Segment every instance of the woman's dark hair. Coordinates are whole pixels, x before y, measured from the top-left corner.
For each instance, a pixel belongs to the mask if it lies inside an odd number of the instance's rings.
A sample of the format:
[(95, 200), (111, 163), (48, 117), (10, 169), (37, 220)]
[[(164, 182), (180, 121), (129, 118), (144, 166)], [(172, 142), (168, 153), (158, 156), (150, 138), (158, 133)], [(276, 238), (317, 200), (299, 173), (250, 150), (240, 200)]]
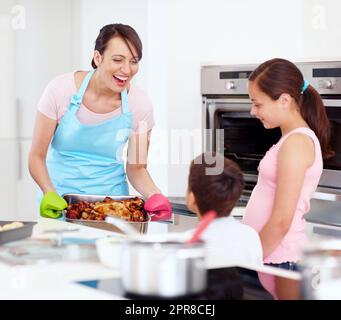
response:
[[(194, 195), (196, 203), (201, 214), (205, 214), (208, 210), (215, 210), (220, 217), (224, 216), (228, 216), (238, 200), (239, 199), (244, 187), (243, 175), (238, 165), (233, 161), (213, 152), (208, 152), (202, 154), (193, 160), (190, 167), (188, 182), (188, 188)], [(215, 174), (209, 174), (209, 169), (215, 168), (221, 165), (223, 167)]]
[(333, 155), (333, 153), (330, 147), (330, 124), (321, 98), (318, 92), (310, 85), (302, 92), (304, 81), (303, 76), (301, 72), (294, 63), (284, 59), (276, 58), (267, 61), (263, 63), (254, 70), (249, 77), (249, 81), (254, 81), (258, 86), (261, 91), (268, 95), (271, 99), (276, 100), (280, 97), (281, 94), (286, 93), (293, 97), (299, 106), (301, 115), (316, 135), (319, 140), (321, 146), (323, 157), (327, 158)]
[[(131, 26), (122, 24), (110, 24), (101, 28), (101, 29), (95, 43), (95, 49), (102, 55), (106, 49), (109, 41), (115, 37), (119, 37), (123, 39), (127, 45), (132, 55), (133, 55), (131, 45), (136, 49), (139, 61), (142, 57), (142, 43), (137, 33)], [(98, 68), (95, 63), (93, 58), (91, 64), (94, 69)]]

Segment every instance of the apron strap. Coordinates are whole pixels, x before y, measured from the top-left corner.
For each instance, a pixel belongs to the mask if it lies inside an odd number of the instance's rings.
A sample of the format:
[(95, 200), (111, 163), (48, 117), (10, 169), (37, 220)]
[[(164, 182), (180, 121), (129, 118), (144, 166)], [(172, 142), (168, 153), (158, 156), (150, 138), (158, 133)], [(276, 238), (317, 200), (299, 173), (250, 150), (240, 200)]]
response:
[(122, 109), (122, 113), (124, 114), (129, 112), (128, 103), (128, 96), (126, 88), (125, 90), (121, 92), (121, 99)]
[(96, 70), (97, 69), (94, 69), (89, 72), (83, 80), (79, 90), (77, 94), (81, 99), (81, 101), (82, 101), (85, 91), (86, 90), (91, 79), (91, 78)]
[(90, 70), (83, 80), (78, 92), (72, 97), (72, 104), (77, 105), (77, 109), (78, 109), (82, 102), (84, 94), (93, 75), (96, 70), (97, 69)]

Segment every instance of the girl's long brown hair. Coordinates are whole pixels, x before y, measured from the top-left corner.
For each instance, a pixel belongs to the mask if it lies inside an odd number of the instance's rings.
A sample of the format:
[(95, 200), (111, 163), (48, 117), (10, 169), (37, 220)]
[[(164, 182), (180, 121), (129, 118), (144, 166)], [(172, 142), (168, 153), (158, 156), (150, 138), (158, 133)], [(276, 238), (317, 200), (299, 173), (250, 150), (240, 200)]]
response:
[(284, 59), (274, 58), (263, 63), (254, 70), (249, 77), (249, 81), (255, 81), (257, 84), (260, 90), (266, 94), (274, 100), (276, 100), (284, 93), (288, 94), (294, 98), (299, 106), (301, 115), (310, 127), (315, 133), (320, 143), (323, 157), (328, 158), (334, 154), (330, 147), (330, 125), (323, 102), (318, 92), (310, 85), (302, 92), (304, 81), (303, 76), (301, 72), (294, 63)]

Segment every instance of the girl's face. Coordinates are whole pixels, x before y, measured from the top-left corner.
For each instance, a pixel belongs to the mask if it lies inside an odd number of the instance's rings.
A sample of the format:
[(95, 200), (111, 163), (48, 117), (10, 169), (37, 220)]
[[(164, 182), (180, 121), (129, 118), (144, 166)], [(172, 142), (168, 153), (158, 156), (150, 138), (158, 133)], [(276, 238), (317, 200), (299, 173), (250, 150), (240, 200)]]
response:
[(278, 99), (274, 100), (259, 89), (258, 85), (253, 81), (249, 81), (248, 84), (249, 95), (252, 102), (251, 115), (254, 116), (260, 120), (265, 128), (268, 129), (279, 127), (283, 118), (283, 111), (285, 106), (285, 102), (282, 96)]
[(134, 47), (130, 44), (132, 54), (124, 40), (120, 37), (114, 37), (109, 41), (105, 50), (102, 55), (96, 50), (94, 54), (94, 60), (97, 66), (97, 71), (101, 79), (108, 89), (109, 89), (116, 93), (119, 93), (128, 88), (131, 80), (138, 71), (139, 67), (139, 61), (137, 53)]

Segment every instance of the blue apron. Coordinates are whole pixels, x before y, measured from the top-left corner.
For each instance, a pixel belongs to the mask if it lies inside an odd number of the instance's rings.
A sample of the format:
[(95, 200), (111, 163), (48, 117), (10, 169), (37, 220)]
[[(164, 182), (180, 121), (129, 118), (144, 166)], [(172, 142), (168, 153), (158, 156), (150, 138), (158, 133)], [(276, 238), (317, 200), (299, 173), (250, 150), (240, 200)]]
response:
[(128, 188), (122, 155), (123, 149), (131, 133), (132, 123), (132, 116), (128, 108), (128, 98), (126, 89), (121, 93), (122, 109), (122, 114), (113, 118), (104, 121), (98, 124), (84, 124), (80, 123), (76, 115), (83, 100), (84, 93), (95, 70), (88, 73), (84, 79), (78, 92), (72, 97), (71, 102), (58, 127), (55, 133), (48, 152), (46, 163), (50, 177), (58, 193), (61, 195), (68, 193), (103, 195), (128, 195)]

